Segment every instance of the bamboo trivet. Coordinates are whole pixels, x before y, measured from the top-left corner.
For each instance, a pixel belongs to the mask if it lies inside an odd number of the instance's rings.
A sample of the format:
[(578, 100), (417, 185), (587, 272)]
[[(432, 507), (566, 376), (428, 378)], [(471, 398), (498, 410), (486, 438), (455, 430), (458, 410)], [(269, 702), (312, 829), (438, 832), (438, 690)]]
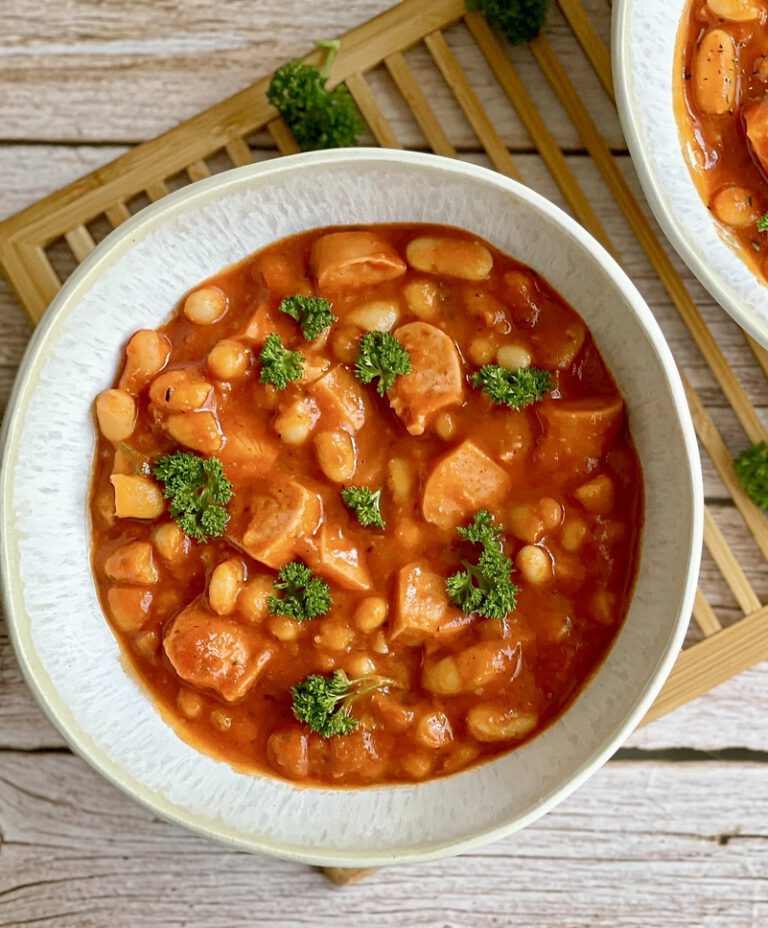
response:
[[(131, 215), (132, 200), (159, 200), (170, 188), (209, 176), (216, 169), (247, 164), (254, 160), (247, 138), (266, 129), (281, 154), (298, 151), (294, 138), (266, 98), (269, 76), (152, 141), (142, 144), (108, 165), (40, 201), (0, 225), (0, 264), (33, 322), (38, 321), (63, 282), (50, 260), (52, 250), (67, 247), (72, 268), (96, 247), (89, 226), (105, 221), (114, 228)], [(364, 73), (382, 64), (434, 152), (456, 158), (456, 150), (405, 59), (404, 53), (423, 44), (494, 167), (508, 176), (521, 179), (517, 166), (442, 33), (460, 23), (468, 30), (577, 219), (611, 251), (615, 252), (599, 219), (500, 42), (479, 14), (466, 12), (463, 0), (408, 0), (345, 35), (334, 63), (331, 84), (345, 81), (374, 137), (384, 147), (402, 148)], [(768, 440), (766, 429), (709, 330), (616, 163), (610, 149), (545, 35), (531, 42), (530, 49), (647, 256), (750, 441)], [(709, 510), (705, 511), (704, 542), (744, 617), (725, 628), (699, 588), (692, 614), (704, 638), (683, 651), (667, 683), (642, 724), (650, 722), (768, 657), (768, 606), (761, 603)], [(734, 477), (730, 454), (703, 402), (683, 374), (697, 434), (760, 551), (768, 560), (768, 521), (747, 497)], [(608, 95), (613, 99), (609, 54), (578, 0), (558, 0), (560, 8)], [(337, 885), (355, 881), (371, 871), (325, 868), (325, 875)], [(768, 376), (768, 353), (744, 335), (761, 369)], [(304, 60), (319, 64), (320, 53), (314, 52)]]

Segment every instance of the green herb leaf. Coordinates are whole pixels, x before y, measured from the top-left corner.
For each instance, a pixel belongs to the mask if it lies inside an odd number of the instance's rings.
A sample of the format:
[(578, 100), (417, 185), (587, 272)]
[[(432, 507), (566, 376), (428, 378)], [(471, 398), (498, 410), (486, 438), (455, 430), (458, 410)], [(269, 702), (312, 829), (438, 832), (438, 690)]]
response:
[(764, 510), (768, 510), (768, 443), (760, 442), (743, 451), (735, 460), (734, 465), (735, 472), (742, 486), (752, 501)]
[(506, 405), (516, 410), (524, 408), (542, 399), (552, 388), (552, 378), (548, 371), (535, 368), (525, 368), (509, 370), (498, 365), (485, 365), (472, 375), (471, 382), (475, 387), (481, 388), (494, 404)]
[(768, 212), (760, 217), (757, 221), (757, 228), (760, 233), (768, 232)]
[(279, 111), (291, 130), (301, 149), (306, 151), (356, 146), (357, 136), (365, 130), (365, 125), (360, 118), (354, 100), (344, 85), (339, 85), (331, 91), (325, 87), (334, 57), (340, 45), (338, 41), (317, 42), (317, 47), (327, 49), (328, 53), (322, 70), (296, 59), (275, 71), (267, 92), (268, 99)]
[(550, 0), (467, 0), (468, 9), (481, 11), (491, 25), (498, 29), (513, 45), (530, 41), (542, 30)]
[(268, 600), (269, 611), (275, 615), (291, 617), (301, 622), (327, 614), (331, 606), (330, 590), (328, 584), (317, 576), (301, 561), (294, 561), (281, 568), (278, 572), (278, 577), (274, 584), (275, 589), (285, 593), (282, 597), (270, 596)]
[(394, 680), (376, 675), (372, 675), (350, 680), (342, 670), (328, 675), (309, 675), (291, 688), (292, 700), (292, 710), (295, 717), (324, 738), (350, 734), (358, 727), (360, 721), (351, 714), (353, 701), (378, 689), (394, 685)]
[(324, 298), (297, 295), (284, 297), (279, 305), (279, 309), (290, 316), (300, 324), (304, 338), (308, 341), (313, 341), (337, 319), (331, 312), (332, 303)]
[(229, 520), (229, 512), (224, 508), (234, 495), (232, 485), (225, 475), (221, 461), (216, 458), (207, 459), (190, 452), (178, 451), (160, 458), (151, 470), (154, 475), (162, 484), (165, 497), (170, 500), (170, 513), (185, 534), (201, 542), (223, 535)]
[(374, 491), (367, 487), (347, 487), (342, 490), (341, 494), (344, 504), (355, 513), (360, 524), (365, 527), (374, 526), (382, 529), (386, 526), (380, 510), (381, 489)]
[(301, 353), (288, 350), (283, 346), (279, 334), (271, 333), (267, 337), (259, 357), (262, 365), (260, 376), (261, 382), (272, 384), (279, 390), (285, 389), (289, 383), (298, 380), (302, 374), (304, 362), (304, 358)]
[(396, 377), (410, 372), (412, 367), (410, 357), (404, 346), (391, 333), (375, 331), (367, 333), (360, 341), (359, 353), (355, 369), (356, 376), (363, 384), (368, 384), (378, 377), (377, 392), (382, 395), (393, 386)]
[(446, 581), (446, 590), (451, 600), (466, 614), (477, 613), (489, 618), (502, 619), (516, 608), (519, 589), (511, 580), (513, 568), (511, 559), (504, 554), (501, 536), (503, 529), (495, 522), (491, 513), (486, 510), (479, 510), (469, 526), (457, 528), (457, 533), (468, 542), (481, 545), (483, 549), (476, 565), (463, 559), (464, 570), (451, 575)]

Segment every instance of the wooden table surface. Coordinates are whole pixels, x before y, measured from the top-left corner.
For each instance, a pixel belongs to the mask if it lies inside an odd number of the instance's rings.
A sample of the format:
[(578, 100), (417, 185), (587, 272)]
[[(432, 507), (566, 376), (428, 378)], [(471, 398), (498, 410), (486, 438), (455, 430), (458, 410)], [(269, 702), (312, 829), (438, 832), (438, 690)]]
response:
[[(768, 925), (768, 665), (762, 665), (639, 732), (590, 782), (535, 826), (502, 842), (456, 859), (379, 871), (356, 885), (337, 890), (311, 868), (224, 849), (160, 821), (102, 780), (69, 750), (33, 700), (20, 675), (0, 620), (0, 926), (317, 926), (520, 926), (524, 928), (580, 928), (590, 926), (759, 928)], [(384, 10), (391, 0), (222, 0), (214, 6), (205, 0), (3, 0), (0, 42), (0, 217), (6, 216), (276, 68), (319, 38), (334, 36)], [(515, 51), (516, 60), (621, 253), (622, 261), (653, 307), (671, 343), (735, 451), (745, 439), (591, 165), (566, 117), (537, 78), (525, 51)], [(576, 49), (557, 13), (551, 15), (550, 34), (590, 103), (628, 177), (636, 184), (615, 114)], [(686, 273), (694, 297), (754, 402), (766, 413), (767, 392), (735, 326)], [(486, 73), (478, 64), (471, 75), (528, 182), (559, 202), (558, 193), (508, 108), (495, 105)], [(0, 281), (0, 409), (4, 409), (31, 327), (4, 282)], [(434, 72), (419, 72), (463, 156), (481, 162), (476, 140)], [(721, 616), (736, 615), (729, 593), (706, 557), (701, 584)], [(735, 518), (713, 469), (705, 461), (705, 483), (718, 522), (726, 533)], [(768, 571), (749, 544), (735, 548), (762, 602), (768, 602)], [(393, 99), (391, 119), (403, 142), (419, 146), (417, 131)], [(587, 0), (597, 27), (607, 41), (610, 23), (609, 0)], [(461, 52), (462, 36), (450, 37)]]

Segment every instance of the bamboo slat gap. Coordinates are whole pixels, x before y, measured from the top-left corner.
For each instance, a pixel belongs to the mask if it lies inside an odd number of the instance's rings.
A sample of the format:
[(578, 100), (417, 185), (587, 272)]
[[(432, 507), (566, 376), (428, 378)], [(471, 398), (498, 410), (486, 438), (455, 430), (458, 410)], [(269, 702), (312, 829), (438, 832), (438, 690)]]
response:
[(456, 150), (450, 141), (427, 99), (412, 74), (403, 55), (398, 52), (385, 59), (384, 63), (395, 85), (410, 109), (417, 123), (435, 154), (451, 157), (457, 157)]
[(160, 200), (169, 193), (169, 191), (164, 181), (157, 181), (146, 186), (145, 191), (149, 199), (153, 202)]
[(204, 160), (200, 159), (193, 162), (187, 166), (186, 171), (187, 175), (192, 182), (210, 177), (211, 175), (210, 169)]
[(768, 440), (768, 431), (751, 405), (743, 388), (730, 367), (717, 343), (703, 320), (666, 252), (662, 246), (615, 162), (612, 154), (579, 96), (565, 69), (544, 38), (540, 36), (530, 43), (530, 48), (593, 159), (601, 172), (641, 246), (646, 253), (698, 347), (707, 361), (717, 381), (751, 441)]
[(454, 95), (466, 118), (497, 170), (517, 180), (522, 179), (508, 150), (499, 136), (442, 34), (438, 31), (425, 36), (424, 42), (440, 72)]
[(558, 144), (548, 129), (535, 104), (506, 54), (483, 17), (478, 12), (469, 12), (465, 18), (466, 25), (516, 112), (579, 222), (613, 254), (613, 249), (606, 232), (591, 204), (573, 175)]
[(379, 105), (362, 73), (349, 75), (345, 83), (361, 114), (374, 136), (381, 146), (386, 148), (399, 149), (403, 147)]
[(250, 148), (244, 140), (239, 136), (234, 136), (225, 146), (225, 150), (235, 166), (244, 166), (253, 163), (253, 156)]
[(732, 499), (753, 536), (764, 557), (768, 560), (768, 520), (765, 515), (749, 498), (736, 477), (731, 456), (713, 421), (701, 400), (684, 377), (683, 381), (695, 428), (702, 444), (709, 455)]
[(705, 636), (708, 637), (722, 630), (722, 627), (714, 611), (706, 599), (701, 589), (697, 586), (693, 607), (693, 616)]
[(117, 228), (121, 222), (131, 218), (131, 212), (122, 200), (120, 202), (108, 207), (103, 211), (113, 229)]
[(96, 245), (88, 229), (84, 226), (80, 225), (65, 233), (65, 239), (76, 259), (80, 263), (93, 251)]
[(764, 608), (681, 652), (673, 670), (653, 705), (640, 724), (645, 725), (659, 718), (763, 660), (768, 659), (768, 607)]
[(278, 117), (267, 124), (267, 128), (275, 143), (279, 151), (282, 155), (298, 153), (301, 150), (289, 128), (282, 118)]
[(748, 615), (760, 609), (761, 603), (709, 510), (706, 506), (704, 512), (704, 542), (706, 546), (743, 613)]
[(594, 28), (580, 1), (581, 0), (558, 0), (558, 4), (562, 12), (585, 53), (601, 83), (613, 102), (615, 97), (612, 79), (612, 70), (610, 52)]

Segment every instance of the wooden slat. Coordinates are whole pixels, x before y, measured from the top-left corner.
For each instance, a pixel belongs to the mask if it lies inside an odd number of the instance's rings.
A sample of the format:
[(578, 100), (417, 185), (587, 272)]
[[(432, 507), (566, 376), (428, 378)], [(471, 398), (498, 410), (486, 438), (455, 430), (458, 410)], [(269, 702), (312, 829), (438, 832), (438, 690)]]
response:
[(517, 180), (522, 180), (508, 150), (499, 136), (443, 36), (440, 32), (433, 32), (425, 37), (425, 44), (471, 126), (497, 170)]
[(78, 262), (82, 262), (94, 249), (97, 246), (88, 230), (85, 226), (77, 226), (65, 234), (65, 239)]
[(376, 139), (383, 148), (402, 149), (402, 145), (397, 138), (389, 122), (377, 103), (376, 99), (367, 82), (362, 74), (350, 75), (345, 83), (361, 114)]
[(282, 118), (278, 117), (268, 123), (267, 127), (278, 149), (282, 155), (292, 154), (297, 153), (301, 150), (290, 130)]
[(225, 147), (227, 153), (235, 166), (244, 166), (253, 163), (253, 156), (249, 146), (240, 136), (236, 136), (229, 141)]
[(330, 882), (337, 886), (349, 885), (357, 882), (375, 871), (376, 868), (351, 868), (329, 867), (318, 868)]
[(557, 0), (560, 8), (593, 67), (604, 88), (611, 99), (615, 100), (612, 78), (612, 72), (610, 52), (594, 28), (580, 1), (581, 0)]
[(465, 18), (467, 26), (508, 98), (514, 107), (519, 117), (579, 222), (609, 250), (613, 251), (606, 232), (591, 204), (573, 175), (559, 146), (548, 129), (525, 86), (518, 76), (511, 62), (481, 14), (469, 12)]
[(709, 507), (705, 507), (704, 514), (704, 542), (713, 559), (719, 568), (723, 577), (744, 614), (748, 615), (760, 609), (762, 605), (740, 565), (711, 514)]
[(642, 725), (647, 724), (724, 682), (731, 677), (768, 658), (768, 607), (763, 607), (756, 613), (681, 652), (671, 674), (654, 704), (642, 721)]
[(427, 99), (411, 72), (402, 54), (398, 52), (385, 58), (385, 65), (396, 86), (410, 109), (417, 123), (435, 154), (451, 157), (456, 157), (456, 150), (450, 141)]
[(115, 228), (132, 216), (130, 211), (124, 202), (119, 202), (105, 209), (105, 214), (111, 225)]
[(743, 332), (746, 342), (760, 367), (767, 377), (768, 375), (768, 350), (765, 349), (745, 332)]
[(169, 191), (166, 185), (163, 181), (155, 181), (145, 187), (145, 191), (149, 199), (153, 202), (158, 201), (168, 194)]
[(703, 633), (707, 637), (720, 631), (722, 627), (716, 615), (699, 587), (697, 587), (693, 606), (693, 616)]
[(23, 246), (10, 242), (0, 243), (0, 264), (9, 280), (13, 281), (16, 291), (32, 322), (36, 324), (41, 318), (61, 284), (41, 247)]
[(201, 180), (211, 176), (211, 173), (205, 161), (198, 159), (186, 167), (186, 172), (191, 181)]
[(651, 225), (641, 210), (629, 186), (617, 166), (610, 150), (600, 134), (566, 71), (542, 35), (529, 44), (535, 57), (560, 101), (576, 127), (586, 147), (602, 174), (643, 249), (646, 253), (699, 348), (707, 360), (717, 381), (751, 441), (768, 440), (768, 432), (727, 362), (717, 343), (703, 320), (666, 252), (659, 242)]

